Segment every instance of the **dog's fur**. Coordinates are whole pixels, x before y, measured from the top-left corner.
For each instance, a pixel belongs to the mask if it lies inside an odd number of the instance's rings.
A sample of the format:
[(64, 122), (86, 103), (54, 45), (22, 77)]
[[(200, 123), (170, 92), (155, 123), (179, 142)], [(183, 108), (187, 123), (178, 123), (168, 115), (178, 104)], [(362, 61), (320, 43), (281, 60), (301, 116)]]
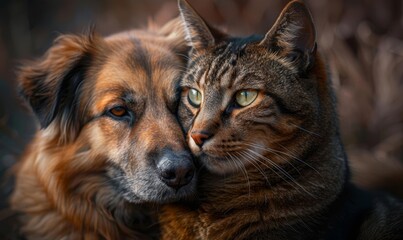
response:
[[(159, 203), (172, 201), (191, 195), (195, 185), (195, 178), (187, 185), (179, 189), (171, 188), (161, 181), (155, 169), (157, 159), (168, 152), (174, 158), (183, 157), (187, 162), (192, 160), (187, 151), (182, 129), (178, 125), (175, 115), (179, 95), (178, 84), (187, 49), (179, 22), (176, 18), (158, 30), (137, 30), (121, 33), (104, 38), (92, 33), (87, 35), (65, 35), (60, 37), (42, 59), (26, 65), (21, 70), (19, 76), (21, 94), (27, 101), (40, 122), (41, 126), (16, 169), (16, 186), (11, 199), (12, 208), (21, 213), (22, 233), (29, 239), (146, 239), (158, 234), (147, 208), (139, 203)], [(115, 116), (111, 110), (118, 106), (123, 106), (123, 116)]]

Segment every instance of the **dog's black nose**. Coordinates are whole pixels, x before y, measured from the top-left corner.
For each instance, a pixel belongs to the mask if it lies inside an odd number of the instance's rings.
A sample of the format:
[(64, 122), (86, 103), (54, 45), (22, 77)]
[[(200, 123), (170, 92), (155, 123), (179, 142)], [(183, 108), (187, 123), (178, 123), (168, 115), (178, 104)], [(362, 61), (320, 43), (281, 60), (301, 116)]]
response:
[(177, 154), (170, 152), (166, 152), (159, 160), (156, 165), (157, 165), (157, 170), (161, 180), (169, 186), (173, 188), (177, 189), (190, 183), (195, 173), (195, 168), (191, 157), (187, 154)]

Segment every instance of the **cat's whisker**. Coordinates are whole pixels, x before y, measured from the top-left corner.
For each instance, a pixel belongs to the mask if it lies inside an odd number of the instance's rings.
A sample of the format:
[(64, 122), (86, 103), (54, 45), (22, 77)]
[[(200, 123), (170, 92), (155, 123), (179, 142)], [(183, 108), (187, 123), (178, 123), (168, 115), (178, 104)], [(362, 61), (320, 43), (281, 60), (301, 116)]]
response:
[[(264, 148), (263, 146), (255, 145), (255, 147), (259, 147), (261, 149), (265, 150), (274, 154), (279, 157), (286, 162), (292, 166), (298, 173), (299, 174), (301, 174), (298, 168), (295, 167), (293, 163), (286, 158), (278, 153), (278, 151), (276, 151), (270, 148)], [(245, 145), (247, 145), (249, 144), (245, 143)], [(253, 145), (249, 145), (250, 146), (254, 147), (253, 146)]]
[[(226, 155), (224, 156), (227, 161), (235, 167), (233, 168), (237, 170), (238, 169), (237, 165), (235, 165), (234, 161), (230, 155), (229, 153), (225, 153)], [(230, 179), (230, 180), (234, 178), (232, 177), (228, 178), (226, 178), (227, 180)]]
[[(309, 164), (305, 161), (295, 156), (295, 154), (289, 154), (285, 152), (273, 149), (270, 150), (274, 151), (278, 151), (278, 152), (286, 155), (291, 157), (296, 160), (304, 164), (313, 170), (317, 173), (322, 177), (321, 173), (315, 168), (311, 165)], [(281, 144), (279, 143), (275, 143), (287, 151), (291, 153), (293, 152), (291, 151)]]
[(236, 151), (235, 154), (235, 158), (238, 160), (240, 167), (246, 176), (247, 180), (246, 178), (248, 185), (248, 194), (249, 198), (251, 194), (251, 188), (250, 179), (248, 173), (248, 172), (245, 167), (242, 160), (239, 157), (238, 159), (238, 155)]
[[(280, 174), (281, 173), (287, 176), (286, 174), (279, 169), (278, 168), (276, 165), (275, 166), (271, 160), (268, 161), (268, 162), (271, 166), (267, 165), (266, 163), (259, 159), (262, 157), (258, 156), (253, 156), (252, 159), (256, 162), (263, 165), (269, 169), (273, 172), (284, 181), (287, 183), (292, 183), (289, 185), (299, 192), (301, 191), (301, 190), (294, 186), (293, 183), (296, 183), (296, 185), (298, 185), (295, 181), (294, 179), (289, 177), (285, 178)], [(273, 167), (280, 171), (281, 172), (280, 173), (278, 172), (272, 169), (274, 168), (271, 167)], [(291, 181), (291, 182), (289, 181), (290, 179)]]
[[(296, 156), (283, 151), (273, 149), (266, 146), (262, 146), (258, 144), (254, 143), (244, 143), (244, 144), (249, 146), (254, 147), (276, 154), (276, 153), (285, 155), (307, 166), (320, 175), (321, 175), (319, 171), (311, 165), (309, 164), (305, 161), (297, 157)], [(279, 145), (288, 151), (290, 151), (280, 144)]]
[(248, 174), (242, 163), (242, 162), (237, 156), (233, 156), (230, 152), (227, 152), (227, 153), (230, 157), (232, 161), (236, 167), (236, 168), (240, 169), (245, 178), (246, 182), (247, 182), (249, 191), (248, 192), (250, 197), (250, 191), (251, 187), (250, 186), (250, 182)]
[[(254, 157), (250, 155), (247, 151), (242, 151), (238, 153), (249, 163), (257, 169), (269, 184), (270, 186), (270, 184), (269, 180), (267, 176), (264, 172), (262, 168), (253, 161), (253, 160)], [(252, 159), (250, 159), (251, 157)]]
[[(263, 164), (265, 163), (259, 160), (261, 159), (266, 160), (268, 163), (289, 179), (293, 183), (297, 186), (299, 187), (305, 192), (311, 196), (315, 198), (315, 196), (311, 193), (304, 187), (300, 184), (288, 173), (283, 169), (278, 164), (266, 157), (257, 152), (250, 149), (248, 149), (250, 153), (254, 154), (257, 158), (256, 161), (258, 161)], [(288, 182), (285, 178), (280, 175), (280, 174), (275, 171), (274, 172), (285, 181)], [(266, 165), (268, 168), (273, 170), (270, 166)], [(298, 189), (296, 188), (291, 184), (297, 191)]]
[(322, 137), (320, 134), (313, 132), (302, 127), (290, 122), (286, 123), (288, 124), (298, 128), (299, 129), (310, 134), (314, 135), (318, 137)]
[[(267, 158), (265, 159), (267, 159), (270, 166), (268, 165), (264, 162), (259, 159), (263, 156), (256, 152), (255, 152), (252, 150), (248, 149), (249, 152), (253, 154), (255, 154), (255, 156), (252, 155), (252, 160), (263, 165), (267, 168), (271, 170), (277, 175), (281, 178), (286, 182), (288, 183), (289, 181), (286, 179), (276, 171), (273, 171), (272, 167), (274, 167), (282, 173), (285, 174), (282, 172), (282, 168), (281, 170), (276, 166), (272, 163), (274, 162)], [(289, 180), (294, 181), (294, 179), (293, 178), (289, 178)]]

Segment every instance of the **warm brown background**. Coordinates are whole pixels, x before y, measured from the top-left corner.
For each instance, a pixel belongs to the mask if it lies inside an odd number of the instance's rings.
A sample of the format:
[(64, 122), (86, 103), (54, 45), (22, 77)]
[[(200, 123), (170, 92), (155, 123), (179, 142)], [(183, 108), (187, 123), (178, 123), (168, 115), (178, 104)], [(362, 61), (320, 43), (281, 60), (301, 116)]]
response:
[[(312, 12), (317, 27), (319, 48), (326, 55), (336, 90), (338, 94), (342, 133), (355, 174), (354, 179), (363, 186), (386, 189), (403, 197), (403, 102), (402, 98), (403, 90), (403, 0), (312, 0), (306, 1)], [(34, 133), (36, 123), (29, 112), (18, 99), (15, 88), (15, 72), (20, 60), (31, 59), (41, 56), (49, 47), (57, 36), (63, 33), (82, 33), (90, 24), (95, 24), (97, 31), (104, 35), (132, 28), (145, 27), (150, 18), (160, 25), (177, 15), (176, 0), (126, 0), (122, 1), (102, 0), (61, 0), (57, 1), (45, 0), (0, 0), (0, 176), (4, 175), (5, 170), (14, 163)], [(189, 0), (192, 5), (210, 22), (238, 35), (257, 33), (265, 33), (272, 25), (287, 0)], [(9, 212), (5, 208), (3, 192), (0, 199), (0, 222), (7, 219)], [(7, 192), (10, 188), (10, 184), (6, 184), (1, 187)], [(0, 239), (4, 229), (0, 225)]]

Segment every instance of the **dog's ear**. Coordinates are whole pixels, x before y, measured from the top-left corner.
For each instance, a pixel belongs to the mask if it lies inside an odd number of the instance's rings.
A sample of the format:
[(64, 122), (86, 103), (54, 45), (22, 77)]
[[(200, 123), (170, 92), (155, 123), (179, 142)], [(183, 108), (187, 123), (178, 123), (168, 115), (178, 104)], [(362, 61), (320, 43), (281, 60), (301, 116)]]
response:
[(310, 12), (302, 1), (297, 0), (289, 3), (283, 10), (273, 26), (268, 32), (265, 37), (259, 44), (266, 46), (272, 50), (292, 60), (299, 59), (299, 60), (303, 59), (305, 67), (309, 65), (316, 50), (316, 32)]
[(182, 21), (180, 17), (176, 17), (168, 22), (158, 30), (158, 34), (164, 36), (167, 43), (172, 51), (182, 56), (186, 56), (188, 53), (190, 49), (186, 41), (186, 34), (184, 29), (182, 26)]
[(91, 62), (94, 55), (98, 39), (93, 33), (86, 36), (65, 35), (58, 38), (42, 59), (23, 66), (18, 73), (20, 95), (27, 101), (40, 122), (41, 128), (47, 128), (53, 121), (58, 121), (57, 126), (66, 137), (75, 137), (79, 130), (81, 121), (78, 111), (80, 90), (81, 85), (86, 76), (86, 70)]
[(194, 51), (201, 52), (205, 49), (213, 46), (222, 40), (228, 37), (226, 34), (212, 27), (206, 22), (203, 19), (190, 5), (186, 0), (178, 0), (178, 4), (181, 18), (183, 23), (186, 35), (186, 39)]

